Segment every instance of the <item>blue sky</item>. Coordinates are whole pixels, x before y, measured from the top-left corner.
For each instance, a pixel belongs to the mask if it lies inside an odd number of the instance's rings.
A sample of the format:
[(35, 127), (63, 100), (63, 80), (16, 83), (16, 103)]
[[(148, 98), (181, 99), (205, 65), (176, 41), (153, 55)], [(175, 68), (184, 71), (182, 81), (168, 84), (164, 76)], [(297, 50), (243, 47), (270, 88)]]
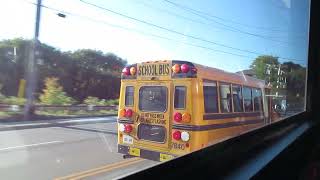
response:
[[(308, 2), (299, 0), (267, 0), (263, 1), (251, 0), (191, 0), (185, 1), (177, 0), (83, 0), (135, 19), (130, 19), (84, 3), (78, 0), (43, 0), (43, 5), (52, 9), (42, 8), (40, 41), (46, 43), (64, 51), (85, 48), (101, 50), (105, 52), (113, 52), (131, 63), (149, 60), (168, 59), (179, 59), (219, 68), (233, 72), (248, 68), (254, 58), (260, 54), (279, 56), (281, 62), (288, 61), (286, 58), (292, 59), (293, 62), (306, 65), (309, 6)], [(8, 0), (0, 5), (0, 19), (3, 25), (1, 29), (0, 39), (8, 39), (16, 37), (32, 38), (34, 29), (35, 5), (28, 3), (36, 0)], [(66, 18), (57, 17), (56, 13), (66, 11)], [(173, 3), (181, 4), (185, 8), (180, 8)], [(198, 11), (193, 11), (187, 8), (191, 8)]]

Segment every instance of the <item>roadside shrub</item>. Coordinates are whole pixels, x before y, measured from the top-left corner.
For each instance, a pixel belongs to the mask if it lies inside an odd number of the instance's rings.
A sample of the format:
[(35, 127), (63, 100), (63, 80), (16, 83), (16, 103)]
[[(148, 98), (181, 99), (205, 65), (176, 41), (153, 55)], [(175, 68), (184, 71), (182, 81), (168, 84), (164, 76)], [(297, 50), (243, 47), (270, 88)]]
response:
[(41, 104), (50, 105), (70, 105), (76, 103), (76, 102), (73, 98), (66, 95), (66, 92), (64, 92), (62, 87), (58, 82), (58, 78), (50, 77), (52, 78), (46, 78), (45, 81), (45, 89), (43, 89), (43, 94), (41, 94), (39, 98)]
[(10, 97), (3, 98), (2, 101), (4, 104), (15, 105), (25, 105), (26, 101), (26, 100), (25, 98), (21, 98), (13, 96), (8, 96)]
[(91, 105), (99, 105), (103, 106), (114, 105), (118, 105), (119, 100), (117, 99), (112, 99), (108, 100), (104, 99), (100, 99), (96, 97), (90, 96), (89, 96), (84, 100), (84, 104)]

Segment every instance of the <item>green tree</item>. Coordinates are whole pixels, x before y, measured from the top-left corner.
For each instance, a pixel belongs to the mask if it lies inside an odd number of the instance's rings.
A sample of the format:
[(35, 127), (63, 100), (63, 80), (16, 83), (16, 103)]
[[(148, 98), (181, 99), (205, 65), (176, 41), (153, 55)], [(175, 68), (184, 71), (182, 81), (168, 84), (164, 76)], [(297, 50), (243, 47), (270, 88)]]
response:
[(30, 41), (18, 38), (16, 38), (16, 39), (0, 41), (0, 81), (4, 86), (3, 85), (2, 93), (7, 96), (15, 96), (17, 95), (19, 80), (22, 79), (25, 75), (25, 68), (27, 63), (30, 47)]
[(256, 58), (253, 62), (250, 67), (254, 70), (257, 78), (264, 80), (272, 85), (272, 93), (278, 92), (279, 95), (284, 95), (289, 105), (288, 109), (289, 108), (303, 108), (304, 104), (303, 102), (305, 97), (305, 88), (306, 72), (306, 68), (298, 64), (291, 62), (285, 62), (280, 64), (277, 57), (264, 55), (265, 56), (260, 56)]
[(120, 73), (126, 62), (120, 58), (113, 54), (109, 53), (105, 54), (100, 51), (98, 51), (87, 49), (82, 49), (69, 54), (75, 64), (76, 65), (72, 68), (76, 71), (72, 74), (73, 78), (72, 84), (73, 88), (74, 86), (72, 94), (76, 95), (80, 101), (84, 99), (89, 96), (94, 96), (100, 99), (109, 99), (118, 98), (119, 93), (120, 89)]
[[(73, 52), (63, 52), (58, 49), (43, 43), (40, 43), (37, 49), (36, 62), (36, 68), (38, 73), (37, 78), (37, 84), (35, 94), (38, 98), (45, 86), (45, 77), (57, 77), (65, 92), (70, 96), (79, 101), (83, 101), (86, 97), (91, 96), (97, 97), (100, 99), (115, 99), (119, 97), (120, 83), (120, 72), (127, 62), (119, 57), (111, 53), (104, 53), (100, 51), (85, 49), (77, 50)], [(13, 39), (0, 41), (0, 81), (4, 86), (1, 92), (6, 96), (17, 96), (18, 89), (20, 79), (25, 79), (26, 73), (25, 71), (27, 66), (29, 56), (31, 41), (29, 40), (16, 38), (18, 39)], [(13, 54), (15, 50), (17, 54)]]
[(58, 78), (51, 77), (45, 79), (45, 89), (43, 90), (43, 94), (40, 95), (40, 101), (42, 104), (51, 105), (68, 105), (72, 104), (76, 102), (72, 97), (67, 96), (65, 92), (63, 90), (62, 86), (60, 86), (58, 82)]
[(272, 82), (275, 82), (277, 78), (277, 69), (279, 64), (278, 57), (276, 57), (268, 55), (264, 55), (262, 56), (258, 56), (253, 62), (250, 67), (251, 68), (253, 69), (255, 73), (257, 78), (260, 79)]
[[(287, 97), (288, 103), (292, 105), (291, 107), (294, 108), (303, 108), (304, 104), (305, 93), (306, 77), (306, 68), (292, 62), (286, 62), (282, 64), (283, 70), (285, 71), (287, 82)], [(292, 106), (297, 106), (295, 107)]]

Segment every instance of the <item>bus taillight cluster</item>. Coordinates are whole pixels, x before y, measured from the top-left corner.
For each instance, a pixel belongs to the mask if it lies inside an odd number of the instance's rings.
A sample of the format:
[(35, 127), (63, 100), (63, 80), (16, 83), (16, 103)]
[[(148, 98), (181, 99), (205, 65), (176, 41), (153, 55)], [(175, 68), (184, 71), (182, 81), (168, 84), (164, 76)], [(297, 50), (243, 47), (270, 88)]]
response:
[[(120, 109), (119, 113), (119, 117), (122, 118), (126, 117), (127, 118), (131, 118), (133, 116), (133, 112), (132, 109)], [(133, 126), (130, 124), (119, 124), (119, 130), (120, 132), (131, 133), (133, 129)]]
[(177, 130), (173, 132), (172, 137), (173, 139), (178, 141), (181, 140), (185, 142), (189, 141), (190, 137), (189, 133), (184, 131), (180, 132), (182, 131)]
[(131, 133), (133, 129), (133, 126), (130, 124), (119, 124), (119, 130), (120, 132)]
[(181, 114), (180, 112), (175, 112), (174, 115), (174, 121), (179, 122), (179, 123), (182, 122), (189, 123), (191, 120), (191, 115), (189, 113), (185, 113)]
[(121, 109), (119, 113), (119, 117), (124, 117), (131, 118), (133, 116), (133, 112), (132, 109)]
[(122, 74), (127, 76), (132, 75), (133, 77), (136, 73), (136, 67), (126, 67), (122, 70)]
[[(173, 117), (174, 121), (179, 123), (184, 122), (182, 123), (187, 123), (191, 122), (191, 116), (190, 114), (186, 112), (182, 114), (183, 113), (177, 112), (176, 111), (173, 115)], [(190, 138), (190, 134), (188, 132), (184, 131), (181, 131), (177, 130), (172, 133), (172, 138), (177, 141), (181, 140), (185, 142), (189, 141)]]
[(189, 71), (193, 71), (191, 72), (196, 73), (197, 71), (198, 70), (194, 67), (190, 67), (189, 65), (185, 64), (179, 65), (181, 64), (176, 64), (172, 66), (172, 71), (175, 73), (188, 73)]

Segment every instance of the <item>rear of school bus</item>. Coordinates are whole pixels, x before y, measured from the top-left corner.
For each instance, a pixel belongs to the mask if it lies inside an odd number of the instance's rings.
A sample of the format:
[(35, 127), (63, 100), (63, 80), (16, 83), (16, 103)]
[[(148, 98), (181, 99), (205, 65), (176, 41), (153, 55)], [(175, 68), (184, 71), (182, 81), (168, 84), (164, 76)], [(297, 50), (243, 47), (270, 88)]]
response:
[(192, 132), (187, 130), (181, 130), (173, 129), (174, 124), (187, 127), (193, 121), (192, 114), (192, 84), (196, 79), (196, 69), (192, 63), (184, 61), (153, 61), (151, 62), (140, 63), (128, 66), (123, 69), (121, 83), (118, 117), (118, 152), (124, 154), (159, 161), (165, 161), (192, 151), (192, 142), (196, 139), (192, 137)]

